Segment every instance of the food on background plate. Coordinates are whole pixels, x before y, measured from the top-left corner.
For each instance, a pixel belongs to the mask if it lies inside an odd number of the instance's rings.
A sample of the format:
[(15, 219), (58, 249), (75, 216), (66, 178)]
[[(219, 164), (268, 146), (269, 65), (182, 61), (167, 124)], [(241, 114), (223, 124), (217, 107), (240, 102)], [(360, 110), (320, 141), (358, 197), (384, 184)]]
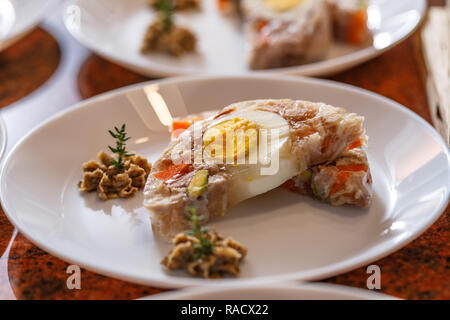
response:
[[(364, 135), (363, 118), (355, 114), (326, 104), (283, 99), (281, 100), (256, 100), (232, 104), (215, 115), (204, 120), (195, 122), (172, 142), (160, 158), (154, 164), (144, 191), (144, 204), (150, 211), (152, 227), (156, 235), (171, 237), (188, 226), (183, 214), (189, 206), (195, 206), (199, 214), (207, 217), (204, 222), (226, 214), (227, 209), (247, 199), (274, 189), (293, 177), (297, 176), (309, 168), (334, 161), (356, 141)], [(237, 139), (226, 139), (230, 132)]]
[(249, 45), (249, 54), (248, 59), (251, 69), (265, 69), (297, 65), (316, 61), (325, 57), (332, 42), (332, 23), (329, 8), (326, 1), (318, 0), (292, 1), (254, 0), (242, 0), (241, 3), (243, 15), (245, 16), (245, 31)]
[(368, 0), (327, 0), (330, 3), (333, 21), (334, 34), (337, 39), (344, 42), (355, 45), (368, 44), (371, 40), (371, 35), (367, 25), (368, 25), (368, 16), (367, 14)]
[(173, 25), (168, 29), (166, 29), (161, 21), (158, 21), (150, 25), (145, 35), (141, 51), (144, 53), (153, 52), (164, 52), (174, 56), (180, 56), (184, 54), (195, 50), (196, 42), (195, 36), (192, 32), (185, 28)]
[[(371, 37), (367, 24), (367, 1), (362, 0), (217, 0), (217, 5), (220, 11), (226, 13), (239, 12), (244, 21), (243, 33), (247, 39), (248, 57), (248, 62), (251, 69), (266, 69), (291, 66), (314, 62), (325, 58), (334, 39), (354, 45), (362, 45), (370, 43)], [(196, 37), (189, 29), (175, 25), (173, 21), (173, 11), (199, 7), (199, 0), (151, 0), (150, 3), (157, 11), (159, 18), (148, 27), (141, 50), (142, 53), (157, 52), (167, 53), (174, 56), (180, 56), (188, 52), (194, 51), (196, 46)]]
[(337, 39), (355, 45), (367, 43), (370, 39), (370, 33), (367, 26), (367, 17), (365, 1), (355, 0), (241, 0), (242, 11), (246, 21), (246, 31), (249, 43), (249, 64), (252, 69), (264, 69), (297, 65), (317, 61), (325, 57), (333, 40), (333, 33)]
[(171, 2), (168, 0), (158, 0), (156, 5), (158, 9), (158, 18), (147, 28), (141, 48), (141, 53), (158, 52), (167, 53), (174, 56), (180, 56), (189, 52), (195, 51), (197, 41), (195, 36), (189, 29), (176, 25), (173, 19), (173, 8)]
[(240, 0), (217, 0), (217, 6), (220, 12), (225, 14), (229, 14), (239, 12), (240, 8)]
[(218, 0), (218, 7), (222, 12), (239, 11), (244, 18), (244, 32), (247, 38), (248, 48), (248, 60), (251, 69), (265, 69), (290, 66), (313, 62), (323, 59), (327, 54), (334, 39), (353, 45), (367, 45), (372, 38), (368, 27), (367, 0)]
[(173, 238), (172, 242), (174, 247), (169, 253), (161, 262), (167, 270), (175, 270), (182, 269), (194, 276), (201, 276), (205, 278), (219, 278), (226, 273), (236, 276), (240, 273), (240, 263), (247, 254), (247, 247), (229, 237), (225, 238), (220, 235), (214, 230), (208, 230), (199, 224), (207, 217), (202, 216), (198, 216), (195, 207), (189, 207), (189, 214), (184, 217), (190, 222), (190, 231), (180, 233)]
[(98, 153), (98, 161), (92, 160), (83, 164), (83, 179), (77, 184), (81, 192), (90, 192), (97, 191), (98, 195), (101, 200), (105, 200), (119, 198), (127, 198), (132, 196), (140, 189), (144, 188), (147, 179), (151, 169), (151, 165), (143, 157), (126, 152), (126, 143), (130, 138), (126, 136), (126, 127), (124, 123), (120, 129), (115, 126), (115, 132), (109, 131), (110, 135), (116, 139), (116, 147), (108, 147), (112, 152), (118, 155), (116, 159), (102, 151)]
[[(179, 10), (196, 9), (200, 7), (200, 0), (168, 0), (168, 1), (172, 6), (175, 10)], [(161, 0), (150, 0), (149, 3), (153, 8), (158, 9), (160, 5)]]

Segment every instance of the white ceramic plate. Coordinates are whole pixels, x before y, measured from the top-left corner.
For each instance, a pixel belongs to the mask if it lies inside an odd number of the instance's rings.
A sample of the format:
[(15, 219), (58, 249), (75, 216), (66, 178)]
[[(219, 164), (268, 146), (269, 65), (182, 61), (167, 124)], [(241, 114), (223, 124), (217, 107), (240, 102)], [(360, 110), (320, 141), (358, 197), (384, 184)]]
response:
[[(52, 254), (96, 272), (131, 281), (163, 287), (178, 287), (207, 284), (265, 283), (290, 279), (320, 279), (350, 270), (391, 253), (416, 237), (435, 221), (447, 203), (450, 186), (449, 151), (442, 139), (425, 121), (396, 103), (374, 94), (348, 86), (320, 80), (265, 75), (236, 77), (197, 77), (174, 79), (129, 87), (88, 100), (58, 115), (31, 132), (16, 145), (7, 157), (1, 176), (0, 194), (3, 207), (12, 223), (32, 241)], [(142, 195), (128, 200), (99, 201), (96, 194), (80, 195), (76, 185), (81, 176), (81, 165), (113, 142), (106, 130), (126, 122), (131, 138), (128, 148), (154, 161), (169, 143), (169, 133), (153, 110), (145, 93), (157, 89), (174, 116), (216, 109), (237, 101), (259, 98), (289, 98), (322, 101), (347, 108), (366, 117), (366, 126), (370, 141), (369, 159), (373, 174), (375, 193), (372, 208), (334, 207), (303, 197), (280, 188), (245, 202), (231, 210), (229, 215), (212, 223), (212, 227), (243, 242), (249, 249), (249, 254), (242, 266), (241, 276), (236, 279), (208, 280), (192, 278), (181, 272), (167, 273), (160, 266), (159, 261), (170, 250), (170, 244), (153, 239), (147, 211), (142, 206)]]
[(3, 118), (0, 113), (0, 163), (1, 161), (7, 145), (7, 136), (5, 124), (3, 120)]
[[(189, 54), (180, 58), (173, 58), (163, 54), (144, 55), (140, 53), (140, 47), (146, 29), (154, 17), (154, 12), (147, 5), (148, 0), (99, 0), (95, 1), (85, 0), (73, 0), (66, 7), (63, 18), (68, 31), (84, 45), (109, 60), (139, 73), (151, 76), (166, 76), (196, 74), (241, 74), (250, 72), (247, 66), (245, 54), (245, 45), (240, 23), (237, 17), (225, 18), (218, 12), (215, 0), (202, 1), (204, 9), (198, 13), (177, 14), (178, 24), (189, 26), (196, 34), (199, 40), (197, 53)], [(315, 76), (334, 73), (356, 65), (372, 58), (398, 43), (414, 30), (424, 15), (426, 4), (425, 0), (370, 0), (369, 20), (374, 36), (374, 45), (366, 48), (336, 45), (331, 49), (327, 58), (320, 62), (300, 66), (270, 70), (269, 72), (288, 74), (311, 75)]]
[(208, 287), (200, 288), (191, 288), (144, 297), (139, 300), (396, 300), (397, 298), (372, 291), (331, 284), (314, 283), (312, 284), (288, 284), (264, 286), (221, 288), (212, 288)]
[(35, 27), (43, 17), (46, 11), (56, 0), (0, 0), (0, 51), (6, 48), (19, 40)]

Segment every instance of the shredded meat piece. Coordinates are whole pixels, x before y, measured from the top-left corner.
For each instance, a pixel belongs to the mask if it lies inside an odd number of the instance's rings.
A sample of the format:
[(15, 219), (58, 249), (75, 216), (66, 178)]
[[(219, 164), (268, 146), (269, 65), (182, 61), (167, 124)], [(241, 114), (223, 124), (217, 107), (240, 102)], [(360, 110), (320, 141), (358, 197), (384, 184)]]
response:
[(98, 161), (92, 160), (83, 164), (83, 171), (84, 173), (83, 180), (78, 183), (79, 189), (84, 192), (91, 192), (97, 190), (99, 198), (103, 200), (118, 198), (127, 198), (133, 196), (138, 190), (143, 188), (152, 166), (143, 158), (137, 155), (130, 156), (125, 159), (125, 167), (122, 169), (117, 169), (112, 163), (113, 158), (103, 151), (98, 153)]
[(300, 175), (286, 182), (283, 186), (291, 191), (306, 195), (309, 195), (335, 206), (350, 204), (362, 207), (366, 207), (370, 206), (372, 197), (372, 179), (366, 153), (362, 148), (356, 148), (345, 152), (333, 162), (321, 164), (308, 169), (309, 174), (305, 176)]
[(196, 37), (191, 31), (185, 28), (177, 26), (173, 24), (167, 29), (165, 29), (164, 23), (160, 21), (156, 21), (148, 27), (146, 32), (141, 50), (142, 53), (155, 52), (164, 52), (176, 56), (180, 56), (188, 52), (194, 51), (196, 46)]
[(223, 274), (228, 273), (235, 276), (239, 275), (240, 269), (239, 265), (247, 253), (247, 247), (229, 237), (225, 239), (215, 231), (208, 231), (207, 236), (215, 247), (212, 254), (202, 257), (197, 257), (197, 252), (193, 244), (199, 243), (198, 238), (182, 233), (174, 237), (173, 241), (174, 247), (171, 251), (161, 262), (167, 270), (172, 270), (183, 269), (194, 276), (201, 276), (205, 278), (221, 278)]

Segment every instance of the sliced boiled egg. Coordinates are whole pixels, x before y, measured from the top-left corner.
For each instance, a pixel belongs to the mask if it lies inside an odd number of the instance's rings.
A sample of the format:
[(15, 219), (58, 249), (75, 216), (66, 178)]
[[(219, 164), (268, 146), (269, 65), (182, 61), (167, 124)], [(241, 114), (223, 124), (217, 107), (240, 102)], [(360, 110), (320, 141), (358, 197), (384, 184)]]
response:
[(325, 1), (323, 0), (242, 0), (242, 5), (247, 16), (252, 19), (272, 21), (297, 20), (302, 18), (306, 11), (305, 10), (312, 2), (319, 1)]
[(268, 6), (277, 11), (285, 11), (290, 9), (300, 4), (303, 0), (263, 0)]
[(231, 176), (231, 190), (229, 190), (229, 203), (233, 205), (244, 200), (269, 191), (279, 186), (289, 179), (298, 174), (298, 162), (291, 153), (291, 143), (289, 126), (286, 120), (277, 114), (266, 111), (248, 109), (230, 113), (219, 118), (209, 124), (203, 136), (203, 142), (204, 158), (206, 162), (224, 164), (227, 171)]

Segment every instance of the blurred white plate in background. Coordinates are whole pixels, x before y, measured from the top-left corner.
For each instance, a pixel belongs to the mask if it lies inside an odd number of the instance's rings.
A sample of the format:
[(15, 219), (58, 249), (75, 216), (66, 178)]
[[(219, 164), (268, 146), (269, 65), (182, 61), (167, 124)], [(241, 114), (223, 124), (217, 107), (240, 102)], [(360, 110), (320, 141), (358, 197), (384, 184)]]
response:
[[(280, 285), (245, 287), (219, 288), (191, 288), (148, 296), (139, 300), (392, 300), (398, 298), (372, 291), (344, 286), (320, 283), (302, 284), (289, 283)], [(265, 311), (262, 308), (260, 312)]]
[(8, 47), (19, 40), (35, 27), (44, 17), (45, 14), (51, 5), (55, 3), (55, 0), (0, 0), (0, 51)]
[[(203, 9), (198, 12), (176, 13), (176, 21), (194, 31), (198, 39), (198, 52), (177, 58), (162, 54), (143, 55), (139, 52), (146, 28), (154, 19), (154, 12), (148, 5), (148, 0), (71, 0), (63, 12), (64, 23), (69, 31), (80, 43), (109, 60), (141, 74), (152, 76), (166, 76), (196, 74), (227, 74), (236, 75), (250, 72), (246, 62), (244, 38), (241, 24), (238, 17), (224, 17), (217, 9), (215, 0), (202, 0)], [(370, 0), (369, 21), (374, 37), (374, 45), (364, 48), (339, 45), (334, 44), (325, 60), (314, 63), (291, 67), (268, 70), (264, 72), (317, 76), (335, 73), (364, 62), (380, 54), (385, 50), (397, 44), (415, 30), (424, 15), (426, 7), (426, 0)]]
[(0, 163), (1, 161), (3, 156), (6, 148), (7, 142), (7, 136), (5, 124), (3, 118), (0, 113)]

